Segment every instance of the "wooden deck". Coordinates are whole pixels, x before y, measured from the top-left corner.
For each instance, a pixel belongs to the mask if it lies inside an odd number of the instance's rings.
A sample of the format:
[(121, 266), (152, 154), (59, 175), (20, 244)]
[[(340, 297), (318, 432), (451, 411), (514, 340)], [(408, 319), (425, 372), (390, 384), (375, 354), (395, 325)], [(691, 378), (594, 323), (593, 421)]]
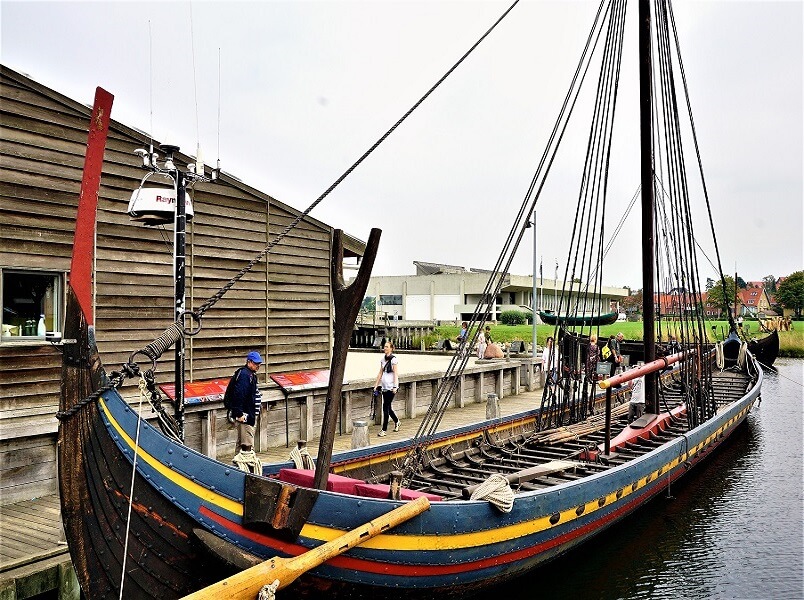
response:
[(20, 502), (0, 507), (0, 600), (23, 600), (53, 590), (58, 590), (59, 600), (73, 599), (78, 600), (80, 593), (62, 530), (59, 499), (57, 495), (50, 495), (32, 500)]

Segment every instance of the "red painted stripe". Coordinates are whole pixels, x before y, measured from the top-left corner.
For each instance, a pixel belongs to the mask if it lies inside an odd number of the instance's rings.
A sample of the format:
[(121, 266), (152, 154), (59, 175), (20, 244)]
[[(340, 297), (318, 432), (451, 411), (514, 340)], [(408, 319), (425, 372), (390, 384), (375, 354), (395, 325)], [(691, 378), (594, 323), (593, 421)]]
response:
[(77, 216), (69, 283), (75, 294), (86, 320), (90, 324), (94, 323), (92, 300), (92, 275), (94, 255), (94, 243), (98, 194), (113, 97), (110, 93), (98, 87), (96, 91), (92, 116), (90, 121), (87, 146)]

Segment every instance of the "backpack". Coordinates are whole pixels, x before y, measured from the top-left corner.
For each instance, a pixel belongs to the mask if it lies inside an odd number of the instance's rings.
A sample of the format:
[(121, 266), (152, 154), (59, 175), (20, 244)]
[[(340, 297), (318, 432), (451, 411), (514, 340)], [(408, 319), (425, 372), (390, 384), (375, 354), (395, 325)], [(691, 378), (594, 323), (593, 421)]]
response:
[(602, 349), (601, 353), (604, 360), (608, 360), (612, 353), (608, 343), (602, 348)]
[(246, 366), (238, 368), (230, 379), (228, 383), (224, 394), (223, 401), (223, 405), (227, 412), (227, 417), (228, 417), (232, 407), (231, 404), (232, 400), (232, 396), (234, 392), (235, 384), (241, 372)]

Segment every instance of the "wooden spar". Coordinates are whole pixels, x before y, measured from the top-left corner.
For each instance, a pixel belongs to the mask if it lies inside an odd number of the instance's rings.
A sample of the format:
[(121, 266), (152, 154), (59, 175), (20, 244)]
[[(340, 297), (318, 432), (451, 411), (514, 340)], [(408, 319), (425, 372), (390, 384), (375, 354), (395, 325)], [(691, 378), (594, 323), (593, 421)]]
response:
[(339, 411), (343, 378), (349, 345), (356, 318), (363, 300), (369, 281), (379, 244), (381, 230), (372, 228), (357, 276), (351, 284), (345, 285), (343, 275), (343, 255), (342, 230), (335, 230), (334, 235), (331, 262), (331, 280), (335, 313), (333, 353), (327, 395), (325, 405), (313, 488), (324, 490), (326, 487)]
[[(654, 238), (655, 234), (654, 213), (653, 143), (652, 128), (652, 85), (650, 0), (639, 0), (639, 83), (641, 180), (642, 196), (641, 200), (642, 214), (642, 266), (643, 288), (643, 336), (645, 352), (645, 363), (651, 363), (656, 359), (655, 344)], [(658, 382), (656, 376), (650, 375), (645, 380), (645, 392), (646, 412), (653, 413), (658, 412)]]
[(682, 352), (662, 358), (653, 361), (642, 366), (631, 369), (619, 375), (602, 380), (597, 384), (603, 389), (607, 389), (613, 386), (627, 382), (642, 376), (657, 372), (665, 368), (670, 365), (685, 359), (690, 352)]
[(104, 154), (114, 96), (98, 86), (95, 95), (94, 104), (89, 128), (87, 145), (76, 220), (76, 226), (70, 272), (69, 284), (72, 288), (85, 319), (90, 326), (94, 324), (92, 285), (93, 279), (94, 251), (97, 202)]
[(223, 580), (184, 597), (184, 600), (202, 600), (224, 598), (231, 600), (252, 600), (256, 598), (263, 586), (279, 580), (279, 589), (286, 587), (307, 571), (348, 550), (420, 514), (429, 508), (430, 504), (426, 497), (419, 497), (365, 524), (303, 554), (292, 558), (275, 557)]

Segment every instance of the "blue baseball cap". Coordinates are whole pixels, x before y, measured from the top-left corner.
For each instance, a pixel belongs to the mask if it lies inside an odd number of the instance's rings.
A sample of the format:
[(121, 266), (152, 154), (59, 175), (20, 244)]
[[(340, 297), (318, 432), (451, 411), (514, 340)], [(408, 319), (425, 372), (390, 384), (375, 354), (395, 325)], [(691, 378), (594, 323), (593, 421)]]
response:
[(247, 354), (247, 360), (252, 362), (256, 364), (262, 364), (263, 361), (261, 355), (256, 351), (252, 351)]

